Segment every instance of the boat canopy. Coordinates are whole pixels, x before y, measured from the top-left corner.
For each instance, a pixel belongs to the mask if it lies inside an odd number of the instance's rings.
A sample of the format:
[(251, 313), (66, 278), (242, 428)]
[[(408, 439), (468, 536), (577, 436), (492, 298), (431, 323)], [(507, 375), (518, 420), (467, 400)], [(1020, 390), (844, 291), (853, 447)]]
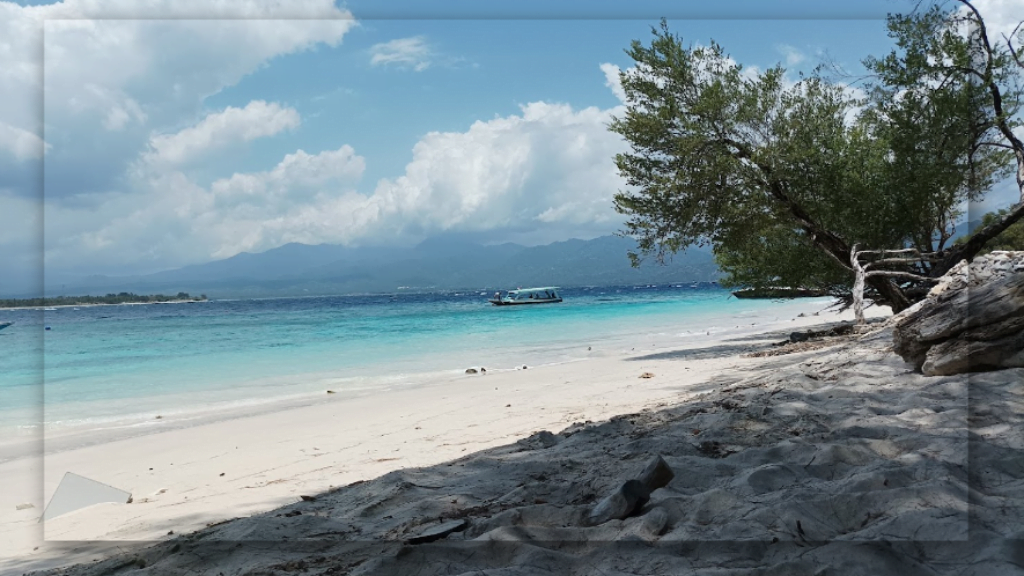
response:
[(512, 295), (522, 293), (541, 292), (545, 292), (549, 291), (553, 292), (559, 289), (556, 287), (537, 287), (535, 288), (521, 288), (514, 290), (509, 290), (507, 294)]

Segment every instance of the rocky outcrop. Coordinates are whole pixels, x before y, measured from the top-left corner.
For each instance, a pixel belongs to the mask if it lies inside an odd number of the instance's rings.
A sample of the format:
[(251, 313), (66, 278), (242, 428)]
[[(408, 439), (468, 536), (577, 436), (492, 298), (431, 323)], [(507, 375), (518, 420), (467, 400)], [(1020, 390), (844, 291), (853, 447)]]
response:
[(977, 258), (969, 265), (964, 261), (949, 272), (931, 292), (928, 298), (897, 319), (894, 331), (894, 349), (903, 359), (911, 363), (925, 375), (943, 375), (1024, 366), (1024, 252), (996, 252)]

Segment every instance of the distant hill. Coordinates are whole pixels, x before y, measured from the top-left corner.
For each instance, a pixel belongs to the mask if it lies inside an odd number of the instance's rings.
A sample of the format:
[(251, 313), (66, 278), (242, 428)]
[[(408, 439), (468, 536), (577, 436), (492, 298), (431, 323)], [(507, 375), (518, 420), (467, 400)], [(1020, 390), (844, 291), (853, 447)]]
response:
[[(428, 240), (412, 248), (367, 247), (351, 248), (334, 245), (308, 245), (293, 243), (260, 253), (242, 253), (226, 259), (147, 275), (125, 277), (91, 276), (74, 281), (63, 279), (60, 292), (67, 294), (102, 294), (121, 291), (202, 293), (218, 298), (392, 292), (407, 290), (477, 289), (490, 291), (532, 285), (576, 286), (710, 281), (719, 279), (720, 274), (709, 249), (691, 248), (663, 266), (651, 261), (632, 269), (627, 254), (635, 245), (634, 241), (616, 236), (607, 236), (589, 240), (574, 239), (542, 246), (528, 247), (511, 243), (486, 246), (444, 237)], [(60, 295), (49, 285), (47, 296)]]

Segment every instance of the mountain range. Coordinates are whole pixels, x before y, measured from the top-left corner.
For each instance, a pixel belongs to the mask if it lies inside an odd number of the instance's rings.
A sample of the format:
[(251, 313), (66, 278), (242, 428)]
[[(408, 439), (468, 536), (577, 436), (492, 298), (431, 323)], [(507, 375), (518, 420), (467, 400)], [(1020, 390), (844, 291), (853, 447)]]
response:
[[(662, 266), (651, 259), (633, 269), (626, 254), (637, 246), (633, 240), (617, 236), (605, 236), (590, 240), (573, 239), (534, 247), (513, 244), (482, 245), (458, 236), (443, 236), (429, 239), (413, 247), (350, 247), (329, 244), (311, 245), (292, 243), (259, 253), (244, 252), (225, 259), (150, 274), (129, 276), (72, 276), (47, 273), (46, 295), (100, 295), (125, 291), (143, 294), (187, 292), (218, 298), (348, 294), (361, 293), (392, 293), (400, 290), (421, 291), (475, 289), (491, 291), (531, 285), (582, 286), (709, 282), (721, 278), (710, 248), (691, 247)], [(970, 233), (981, 223), (977, 220), (957, 225), (954, 238)], [(13, 294), (9, 297), (33, 297), (39, 294)]]
[(661, 266), (652, 259), (633, 269), (627, 254), (637, 246), (633, 240), (616, 236), (605, 236), (590, 240), (570, 240), (532, 247), (514, 244), (483, 245), (445, 237), (430, 239), (412, 248), (288, 244), (260, 253), (242, 253), (226, 259), (146, 275), (130, 276), (88, 276), (73, 280), (62, 279), (59, 291), (48, 285), (47, 295), (97, 295), (112, 292), (205, 294), (214, 298), (375, 293), (391, 293), (401, 290), (418, 291), (472, 289), (493, 291), (531, 285), (582, 286), (714, 281), (720, 274), (710, 249), (693, 247)]

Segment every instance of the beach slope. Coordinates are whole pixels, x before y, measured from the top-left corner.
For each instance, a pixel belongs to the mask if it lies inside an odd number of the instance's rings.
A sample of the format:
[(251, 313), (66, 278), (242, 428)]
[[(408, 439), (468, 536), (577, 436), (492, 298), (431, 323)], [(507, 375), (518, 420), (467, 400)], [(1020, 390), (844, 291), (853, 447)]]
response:
[[(226, 522), (146, 547), (139, 545), (104, 561), (57, 570), (62, 575), (113, 574), (132, 566), (150, 574), (542, 574), (615, 574), (696, 573), (737, 574), (1021, 574), (1024, 569), (1024, 394), (1022, 369), (943, 377), (923, 377), (892, 353), (890, 326), (827, 348), (765, 357), (715, 376), (681, 402), (595, 422), (577, 422), (554, 434), (543, 432), (438, 465), (394, 471), (372, 480), (334, 489), (268, 512)], [(584, 518), (600, 499), (637, 474), (655, 456), (662, 456), (676, 475), (634, 516), (589, 527)], [(434, 542), (412, 543), (441, 527), (455, 531)], [(686, 354), (657, 358), (684, 366)]]

